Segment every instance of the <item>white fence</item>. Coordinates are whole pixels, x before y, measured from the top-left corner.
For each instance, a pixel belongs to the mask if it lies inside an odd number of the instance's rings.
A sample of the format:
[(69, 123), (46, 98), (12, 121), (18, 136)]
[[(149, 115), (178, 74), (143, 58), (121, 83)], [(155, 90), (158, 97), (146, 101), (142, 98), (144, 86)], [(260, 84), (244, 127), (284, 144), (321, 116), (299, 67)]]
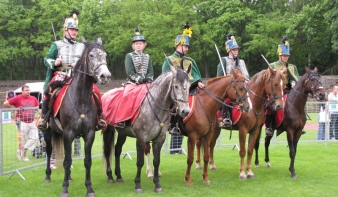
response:
[[(18, 161), (17, 156), (17, 152), (19, 145), (19, 133), (16, 124), (17, 123), (14, 117), (15, 111), (22, 110), (21, 108), (4, 108), (0, 110), (0, 121), (1, 125), (0, 130), (0, 175), (11, 175), (9, 178), (16, 173), (20, 175), (23, 180), (24, 178), (20, 173), (20, 171), (42, 165), (46, 165), (45, 154), (43, 151), (43, 144), (36, 144), (36, 150), (41, 150), (41, 154), (37, 154), (33, 155), (31, 151), (28, 151), (29, 162)], [(308, 115), (308, 120), (304, 129), (307, 133), (300, 138), (300, 143), (322, 142), (325, 147), (332, 142), (338, 142), (338, 134), (338, 122), (337, 118), (338, 114), (338, 104), (334, 103), (316, 102), (307, 102), (305, 110)], [(238, 143), (238, 131), (232, 131), (232, 136), (229, 140), (230, 132), (226, 130), (222, 130), (220, 137), (218, 139), (215, 150), (216, 149), (221, 146), (230, 146), (234, 151)], [(164, 155), (170, 153), (172, 154), (178, 151), (185, 154), (186, 148), (186, 137), (183, 138), (183, 148), (179, 148), (170, 146), (172, 136), (167, 135), (167, 139), (162, 149)], [(135, 155), (136, 151), (135, 142), (135, 138), (128, 138), (123, 148), (124, 158), (132, 159)], [(98, 130), (92, 150), (93, 157), (102, 157), (102, 136)], [(83, 142), (82, 139), (75, 141), (73, 153), (73, 160), (83, 159)], [(330, 111), (331, 119), (326, 119), (325, 123), (318, 123), (318, 117), (321, 106), (325, 106), (325, 113), (329, 114)], [(272, 148), (274, 143), (282, 143), (287, 144), (285, 132), (278, 137), (274, 136), (272, 142)], [(261, 143), (263, 142), (265, 134), (264, 126), (263, 128), (262, 133)], [(37, 110), (37, 108), (25, 108), (24, 110), (31, 109)], [(332, 131), (332, 137), (329, 131)], [(323, 133), (319, 135), (321, 131)], [(318, 135), (318, 130), (320, 131)]]

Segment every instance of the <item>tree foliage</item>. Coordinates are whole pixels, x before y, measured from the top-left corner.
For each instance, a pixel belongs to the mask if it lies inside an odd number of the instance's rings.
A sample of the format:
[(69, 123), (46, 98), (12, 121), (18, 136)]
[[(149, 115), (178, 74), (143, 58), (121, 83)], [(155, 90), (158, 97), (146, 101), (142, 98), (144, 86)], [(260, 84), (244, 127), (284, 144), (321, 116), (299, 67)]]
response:
[(227, 55), (225, 49), (226, 34), (230, 33), (234, 34), (240, 47), (240, 57), (244, 59), (251, 75), (253, 75), (268, 66), (260, 55), (262, 54), (271, 62), (277, 60), (277, 47), (283, 36), (287, 35), (290, 41), (291, 49), (290, 62), (298, 66), (299, 73), (304, 74), (304, 65), (318, 66), (320, 71), (324, 71), (337, 64), (338, 38), (337, 34), (338, 30), (338, 0), (230, 0), (226, 1), (214, 0), (173, 0), (169, 1), (159, 0), (66, 0), (62, 1), (52, 0), (0, 0), (0, 60), (0, 80), (33, 79), (44, 80), (46, 70), (42, 60), (54, 40), (63, 38), (63, 21), (74, 7), (80, 11), (79, 22), (80, 26), (79, 37), (83, 36), (88, 40), (94, 40), (98, 37), (102, 38), (105, 49), (108, 55), (108, 66), (116, 79), (125, 78), (124, 59), (126, 54), (132, 51), (131, 45), (135, 27), (139, 27), (148, 42), (145, 52), (151, 55), (156, 77), (160, 74), (165, 55), (171, 55), (174, 50), (174, 38), (182, 33), (182, 25), (188, 22), (192, 25), (193, 32), (188, 56), (195, 59), (204, 77), (214, 77), (219, 59), (215, 48), (217, 44), (221, 56)]

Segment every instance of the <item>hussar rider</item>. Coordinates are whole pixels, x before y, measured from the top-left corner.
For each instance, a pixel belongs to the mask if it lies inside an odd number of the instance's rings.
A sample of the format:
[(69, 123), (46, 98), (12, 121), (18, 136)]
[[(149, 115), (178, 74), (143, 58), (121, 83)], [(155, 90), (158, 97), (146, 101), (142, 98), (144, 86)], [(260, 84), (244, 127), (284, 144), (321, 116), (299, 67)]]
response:
[[(221, 58), (222, 63), (221, 61), (218, 65), (217, 68), (217, 76), (221, 76), (230, 75), (232, 69), (236, 70), (239, 69), (244, 76), (247, 81), (251, 78), (250, 77), (245, 63), (243, 59), (238, 58), (239, 48), (240, 48), (237, 43), (234, 36), (231, 34), (229, 34), (225, 37), (227, 37), (227, 41), (225, 43), (226, 50), (229, 55)], [(231, 124), (230, 117), (230, 107), (223, 105), (222, 108), (222, 116), (223, 120), (222, 121), (225, 126), (229, 126)], [(226, 74), (223, 74), (225, 70)]]
[[(49, 114), (51, 111), (48, 107), (50, 99), (52, 88), (49, 84), (55, 81), (64, 81), (70, 77), (72, 69), (81, 57), (85, 47), (83, 43), (76, 42), (76, 39), (78, 34), (79, 26), (79, 19), (78, 21), (79, 10), (73, 9), (69, 16), (65, 19), (63, 27), (63, 33), (64, 39), (53, 42), (48, 52), (44, 58), (44, 64), (47, 68), (46, 78), (44, 86), (45, 92), (42, 107), (41, 119), (39, 120), (38, 127), (41, 131), (45, 131), (48, 127)], [(106, 127), (106, 123), (102, 118), (98, 122), (97, 128), (98, 130)], [(99, 91), (95, 93), (99, 96), (101, 96)], [(99, 116), (101, 116), (101, 111), (99, 106)]]

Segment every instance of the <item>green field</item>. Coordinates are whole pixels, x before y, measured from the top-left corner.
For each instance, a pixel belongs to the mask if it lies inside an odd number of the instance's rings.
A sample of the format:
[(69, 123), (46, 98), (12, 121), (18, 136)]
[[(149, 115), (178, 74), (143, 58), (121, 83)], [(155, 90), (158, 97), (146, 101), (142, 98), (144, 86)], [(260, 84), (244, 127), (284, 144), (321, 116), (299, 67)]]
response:
[[(298, 179), (294, 180), (290, 178), (288, 149), (285, 142), (286, 141), (285, 134), (277, 138), (279, 142), (270, 147), (270, 160), (273, 168), (266, 168), (264, 165), (264, 153), (262, 147), (259, 153), (260, 157), (261, 167), (257, 169), (253, 169), (256, 176), (256, 178), (243, 181), (238, 178), (239, 159), (238, 152), (232, 145), (237, 143), (238, 139), (238, 135), (235, 130), (231, 140), (229, 140), (229, 131), (222, 131), (222, 142), (223, 146), (216, 147), (215, 158), (217, 169), (216, 171), (209, 171), (210, 185), (204, 185), (202, 181), (201, 170), (196, 170), (194, 164), (192, 168), (191, 175), (194, 186), (185, 186), (184, 178), (186, 167), (186, 157), (184, 154), (172, 155), (162, 152), (160, 171), (163, 175), (160, 179), (161, 186), (163, 187), (163, 194), (156, 194), (154, 191), (154, 185), (151, 179), (146, 178), (145, 167), (143, 168), (141, 182), (143, 193), (137, 196), (258, 196), (336, 196), (338, 192), (336, 184), (338, 181), (338, 171), (336, 167), (338, 162), (337, 149), (338, 151), (338, 144), (331, 141), (327, 143), (307, 143), (304, 141), (299, 144), (295, 165)], [(48, 184), (43, 183), (45, 175), (44, 165), (38, 167), (20, 171), (26, 180), (22, 180), (16, 173), (10, 180), (8, 174), (0, 177), (1, 190), (0, 197), (25, 196), (59, 196), (61, 192), (62, 188), (63, 173), (58, 174), (57, 170), (53, 170), (52, 178), (52, 182)], [(124, 183), (108, 184), (102, 163), (101, 158), (94, 158), (92, 168), (92, 179), (93, 187), (98, 197), (111, 196), (136, 196), (134, 192), (134, 180), (136, 172), (136, 154), (131, 153), (132, 161), (127, 157), (121, 161)], [(69, 191), (71, 197), (85, 196), (86, 189), (84, 185), (85, 170), (82, 160), (77, 160), (73, 162), (72, 177), (74, 181), (70, 184)], [(135, 140), (129, 137), (123, 151), (135, 151)], [(306, 133), (300, 140), (311, 140), (315, 139), (316, 133), (315, 129)], [(103, 137), (97, 132), (95, 143), (100, 143)], [(102, 144), (94, 144), (95, 147), (102, 147)], [(186, 147), (186, 140), (183, 145)]]

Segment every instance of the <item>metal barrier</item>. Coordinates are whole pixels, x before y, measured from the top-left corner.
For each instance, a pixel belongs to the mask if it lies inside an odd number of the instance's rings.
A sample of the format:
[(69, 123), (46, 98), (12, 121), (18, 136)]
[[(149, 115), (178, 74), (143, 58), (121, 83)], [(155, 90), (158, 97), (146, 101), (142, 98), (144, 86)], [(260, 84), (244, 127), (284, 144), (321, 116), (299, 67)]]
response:
[[(46, 164), (45, 156), (41, 142), (42, 142), (41, 137), (36, 145), (36, 150), (42, 150), (40, 155), (39, 151), (33, 156), (32, 151), (28, 151), (27, 156), (28, 154), (29, 161), (18, 161), (17, 156), (17, 152), (19, 145), (20, 132), (18, 131), (14, 115), (15, 111), (22, 110), (21, 108), (4, 108), (0, 110), (0, 121), (1, 125), (0, 130), (0, 175), (10, 175), (10, 179), (16, 172), (22, 179), (26, 179), (20, 174), (20, 171), (32, 168)], [(326, 146), (331, 142), (338, 142), (338, 140), (334, 140), (330, 138), (330, 131), (336, 131), (337, 135), (334, 137), (338, 139), (338, 126), (334, 127), (333, 120), (338, 123), (338, 119), (332, 120), (326, 120), (325, 123), (318, 123), (318, 117), (320, 110), (320, 106), (325, 106), (325, 112), (338, 115), (338, 103), (318, 102), (308, 102), (306, 105), (305, 110), (308, 114), (309, 119), (304, 129), (307, 133), (300, 138), (300, 143), (322, 142)], [(238, 132), (233, 130), (232, 138), (228, 139), (230, 135), (228, 130), (222, 130), (220, 137), (217, 139), (216, 150), (223, 146), (231, 146), (233, 149), (238, 148)], [(180, 153), (186, 154), (186, 143), (187, 137), (183, 137), (183, 145), (180, 147), (170, 148), (170, 142), (171, 138), (169, 134), (167, 134), (167, 138), (162, 148), (163, 153), (165, 155), (171, 151), (181, 151)], [(102, 150), (103, 144), (100, 132), (97, 132), (92, 149), (92, 158), (102, 157)], [(127, 141), (124, 146), (123, 149), (128, 151), (122, 152), (123, 158), (127, 157), (132, 160), (131, 154), (136, 154), (136, 149), (135, 145), (136, 139), (132, 138), (127, 138)], [(75, 141), (73, 155), (73, 160), (82, 160), (83, 158), (83, 139), (81, 138)], [(271, 148), (275, 143), (287, 144), (286, 136), (284, 131), (277, 139), (276, 135), (271, 142)], [(318, 131), (320, 124), (322, 126), (325, 138), (323, 140), (319, 138)], [(35, 108), (24, 108), (24, 110), (33, 109), (37, 111), (37, 107)], [(266, 134), (263, 126), (262, 132), (262, 136)], [(260, 143), (263, 143), (264, 137), (262, 137)]]

